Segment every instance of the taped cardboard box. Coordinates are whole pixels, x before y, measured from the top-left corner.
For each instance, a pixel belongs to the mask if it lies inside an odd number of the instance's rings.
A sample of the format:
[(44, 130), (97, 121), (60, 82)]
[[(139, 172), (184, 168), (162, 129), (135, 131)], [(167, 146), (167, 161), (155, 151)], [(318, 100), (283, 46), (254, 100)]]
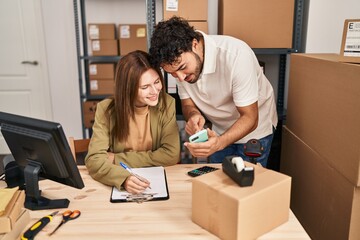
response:
[(339, 59), (341, 62), (360, 63), (360, 19), (347, 19), (344, 23), (342, 42), (340, 53), (340, 57)]
[[(297, 218), (311, 238), (315, 240), (334, 239), (360, 240), (360, 188), (355, 186), (334, 168), (327, 163), (329, 162), (286, 127), (283, 127), (282, 132), (281, 162), (280, 171), (292, 177), (291, 200), (291, 208)], [(347, 159), (342, 159), (344, 164)]]
[(89, 39), (91, 40), (102, 39), (115, 39), (115, 25), (114, 23), (110, 24), (100, 23), (89, 23), (88, 26)]
[(164, 0), (163, 3), (163, 17), (164, 19), (168, 19), (172, 17), (173, 16), (179, 16), (187, 20), (192, 21), (207, 21), (208, 19), (208, 0)]
[(91, 40), (91, 47), (92, 55), (95, 56), (118, 56), (118, 41), (116, 40)]
[(18, 190), (14, 195), (10, 202), (8, 204), (3, 215), (0, 218), (0, 233), (6, 233), (11, 231), (24, 206), (25, 196), (25, 194), (23, 190)]
[(114, 93), (115, 85), (115, 81), (110, 79), (99, 79), (97, 80), (90, 80), (90, 94), (93, 95), (113, 95)]
[(91, 63), (93, 64), (89, 64), (89, 77), (91, 80), (94, 79), (115, 79), (115, 68), (114, 64), (110, 63), (105, 63), (99, 64), (101, 63)]
[(132, 51), (137, 50), (141, 50), (147, 52), (147, 34), (146, 25), (144, 24), (123, 24), (119, 25), (119, 41), (120, 55), (123, 56)]
[(295, 0), (220, 0), (219, 5), (219, 34), (224, 35), (229, 35), (244, 41), (252, 48), (292, 48), (293, 36), (294, 14)]
[(289, 129), (326, 160), (328, 164), (342, 174), (352, 183), (356, 186), (360, 186), (360, 103), (359, 99), (360, 87), (360, 64), (352, 64), (339, 62), (339, 54), (292, 54), (291, 57), (286, 124)]
[(289, 215), (291, 178), (283, 174), (254, 165), (255, 169), (255, 179), (252, 187), (241, 187), (232, 180), (221, 170), (216, 171), (194, 178), (192, 184), (192, 221), (222, 239), (239, 239), (243, 240), (250, 239), (254, 239), (270, 231), (280, 225), (288, 221)]

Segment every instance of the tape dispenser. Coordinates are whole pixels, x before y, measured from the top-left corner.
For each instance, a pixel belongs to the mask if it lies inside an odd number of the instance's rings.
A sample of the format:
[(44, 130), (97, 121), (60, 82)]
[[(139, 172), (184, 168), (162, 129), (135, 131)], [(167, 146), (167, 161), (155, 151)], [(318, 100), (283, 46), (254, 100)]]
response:
[(254, 179), (254, 168), (252, 167), (246, 167), (242, 158), (238, 156), (234, 155), (230, 156), (228, 156), (223, 160), (222, 167), (224, 173), (226, 174), (239, 185), (242, 187), (251, 186), (252, 186)]

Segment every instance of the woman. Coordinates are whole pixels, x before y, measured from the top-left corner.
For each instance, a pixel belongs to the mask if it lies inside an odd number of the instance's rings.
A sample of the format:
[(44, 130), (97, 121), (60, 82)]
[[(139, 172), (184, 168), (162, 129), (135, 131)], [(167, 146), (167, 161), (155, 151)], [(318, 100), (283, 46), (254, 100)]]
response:
[(97, 106), (94, 125), (88, 153), (85, 160), (86, 167), (93, 178), (107, 185), (114, 186), (119, 189), (123, 186), (129, 193), (140, 193), (150, 186), (148, 181), (141, 181), (120, 166), (120, 161), (131, 167), (162, 166), (174, 165), (179, 161), (180, 147), (178, 126), (176, 121), (175, 106), (175, 100), (163, 90), (164, 82), (160, 69), (152, 67), (149, 62), (149, 55), (142, 51), (134, 51), (121, 58), (116, 66), (115, 92), (113, 98), (101, 101)]

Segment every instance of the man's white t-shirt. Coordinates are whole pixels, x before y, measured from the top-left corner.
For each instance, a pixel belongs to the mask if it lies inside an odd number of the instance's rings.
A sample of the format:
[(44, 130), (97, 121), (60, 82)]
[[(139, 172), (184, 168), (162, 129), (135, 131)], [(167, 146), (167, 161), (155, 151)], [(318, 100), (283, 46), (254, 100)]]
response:
[(198, 81), (193, 84), (177, 81), (178, 87), (178, 92), (181, 99), (191, 98), (198, 108), (212, 124), (212, 128), (217, 134), (221, 135), (234, 124), (240, 115), (236, 108), (246, 106), (258, 101), (259, 114), (258, 127), (252, 132), (235, 143), (244, 143), (253, 138), (258, 139), (262, 138), (272, 133), (277, 124), (277, 116), (274, 93), (271, 84), (265, 76), (252, 49), (244, 42), (238, 39), (228, 36), (218, 35), (207, 35), (201, 32), (204, 38), (205, 47), (204, 62), (203, 69)]

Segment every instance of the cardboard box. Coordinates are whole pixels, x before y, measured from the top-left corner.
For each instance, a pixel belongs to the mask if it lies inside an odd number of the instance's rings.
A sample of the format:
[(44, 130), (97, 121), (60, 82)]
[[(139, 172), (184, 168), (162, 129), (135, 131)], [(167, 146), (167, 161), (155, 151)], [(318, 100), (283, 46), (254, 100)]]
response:
[(12, 230), (9, 232), (4, 234), (0, 234), (0, 240), (9, 240), (20, 239), (20, 235), (27, 230), (26, 229), (26, 228), (28, 224), (29, 224), (31, 219), (29, 210), (25, 209), (22, 209), (20, 214), (15, 223), (13, 226)]
[(207, 21), (208, 19), (208, 0), (164, 0), (163, 3), (163, 17), (164, 19), (168, 19), (175, 15), (180, 16), (190, 21), (199, 20), (203, 21)]
[(112, 95), (114, 94), (115, 82), (114, 80), (108, 79), (99, 79), (97, 80), (90, 80), (90, 94), (93, 95)]
[(340, 53), (340, 61), (345, 62), (360, 63), (360, 19), (347, 19), (344, 23), (342, 42)]
[(120, 55), (123, 56), (132, 51), (137, 50), (141, 50), (147, 52), (147, 38), (146, 25), (144, 24), (123, 24), (119, 25), (119, 41)]
[(118, 54), (118, 41), (116, 40), (91, 40), (91, 47), (92, 55), (95, 56), (117, 56)]
[(89, 78), (92, 79), (115, 79), (115, 68), (114, 64), (108, 63), (101, 63), (103, 64), (96, 63), (92, 63), (94, 64), (89, 64)]
[(208, 22), (206, 21), (188, 21), (190, 25), (194, 27), (195, 30), (199, 30), (207, 34), (208, 34)]
[(95, 115), (97, 103), (100, 101), (86, 101), (84, 102), (83, 103), (83, 122), (85, 127), (87, 128), (91, 128), (93, 124), (95, 119)]
[(23, 207), (24, 207), (25, 196), (25, 192), (23, 191), (18, 190), (8, 204), (3, 215), (0, 218), (0, 234), (10, 232), (14, 226), (15, 223), (18, 217), (19, 217)]
[(311, 238), (312, 239), (343, 239), (356, 240), (360, 239), (360, 188), (355, 186), (351, 183), (335, 169), (329, 165), (326, 159), (320, 155), (306, 143), (287, 128), (284, 126), (282, 134), (281, 172), (292, 176), (291, 201), (291, 208), (295, 215)]
[(100, 40), (109, 39), (115, 39), (115, 24), (105, 24), (95, 23), (91, 23), (89, 24), (88, 25), (88, 29), (89, 39), (91, 40), (95, 40), (102, 39)]
[(286, 124), (289, 129), (323, 158), (330, 166), (343, 175), (355, 186), (360, 186), (360, 100), (359, 96), (360, 90), (360, 64), (339, 63), (339, 55), (335, 54), (292, 54), (291, 58), (288, 97), (288, 103)]
[[(216, 171), (194, 178), (192, 184), (192, 221), (222, 239), (239, 239), (243, 240), (250, 239), (255, 239), (278, 226), (288, 221), (289, 213), (290, 198), (291, 178), (283, 174), (257, 166), (255, 166), (255, 179), (252, 187), (240, 187), (221, 170)], [(250, 163), (245, 164), (250, 165)]]
[(295, 0), (269, 0), (265, 1), (261, 0), (221, 0), (219, 3), (219, 34), (228, 35), (238, 38), (246, 42), (251, 48), (292, 48)]

